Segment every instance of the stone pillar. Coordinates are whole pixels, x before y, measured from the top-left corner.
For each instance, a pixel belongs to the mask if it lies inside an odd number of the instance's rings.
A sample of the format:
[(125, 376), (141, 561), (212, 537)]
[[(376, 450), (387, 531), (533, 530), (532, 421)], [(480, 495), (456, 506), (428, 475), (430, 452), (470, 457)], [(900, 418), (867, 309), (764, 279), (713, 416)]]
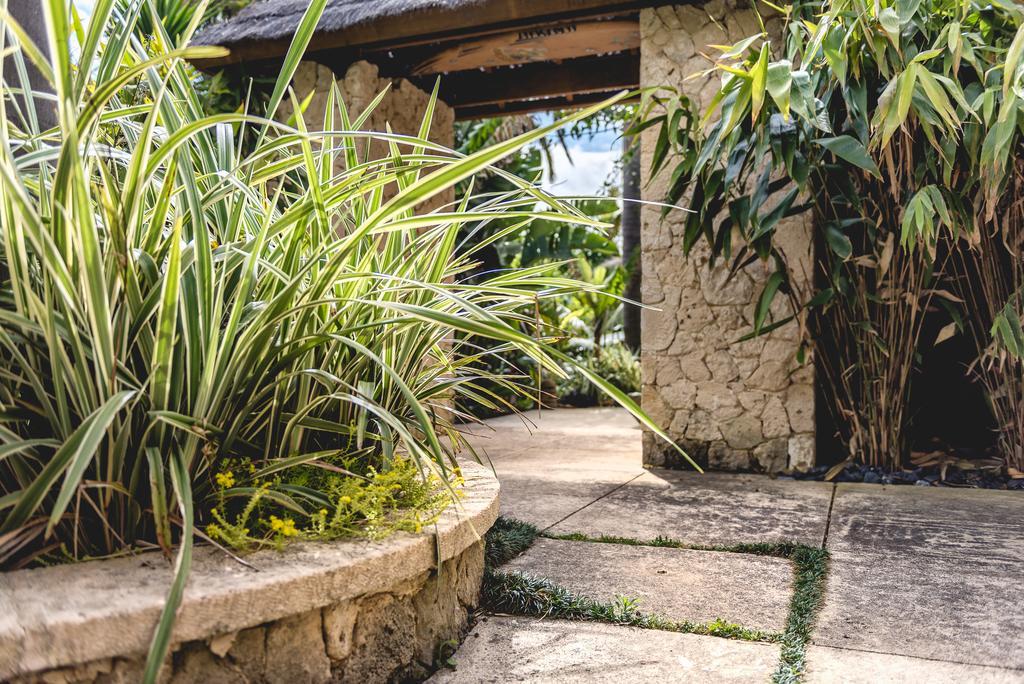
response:
[[(756, 339), (738, 342), (751, 329), (755, 304), (770, 271), (763, 263), (752, 264), (727, 281), (729, 264), (718, 263), (710, 269), (708, 247), (701, 241), (686, 258), (682, 251), (684, 217), (681, 211), (662, 219), (660, 206), (644, 206), (642, 213), (643, 303), (660, 309), (643, 311), (642, 363), (643, 371), (643, 407), (691, 456), (711, 469), (777, 471), (790, 467), (804, 469), (814, 464), (814, 373), (810, 361), (802, 367), (795, 360), (799, 331), (795, 322)], [(729, 7), (721, 0), (714, 0), (702, 6), (665, 6), (641, 11), (641, 87), (670, 85), (706, 105), (719, 87), (718, 74), (685, 81), (688, 76), (713, 66), (701, 53), (715, 55), (710, 45), (732, 44), (761, 30), (752, 10)], [(791, 268), (810, 283), (813, 246), (807, 221), (794, 217), (778, 228)], [(670, 170), (653, 179), (648, 176), (657, 133), (653, 127), (642, 134), (643, 199), (658, 201), (665, 197)], [(670, 467), (683, 465), (673, 450), (651, 433), (644, 434), (644, 464)], [(772, 313), (775, 320), (791, 314), (789, 304), (777, 296)]]
[[(300, 64), (293, 79), (293, 87), (301, 103), (311, 92), (315, 92), (302, 117), (310, 131), (322, 130), (327, 99), (333, 82), (336, 80), (350, 119), (358, 117), (381, 91), (389, 87), (388, 93), (361, 127), (364, 131), (386, 132), (388, 125), (395, 134), (417, 135), (431, 95), (404, 79), (386, 79), (379, 76), (377, 66), (365, 61), (355, 62), (348, 67), (344, 75), (339, 77), (329, 68), (316, 62), (306, 61)], [(454, 143), (454, 110), (443, 102), (438, 101), (432, 119), (428, 138), (432, 142), (451, 148)], [(451, 202), (454, 196), (453, 191), (447, 191), (423, 204), (419, 211), (428, 211)], [(370, 143), (370, 158), (387, 155), (387, 142), (375, 140)], [(282, 105), (279, 116), (283, 121), (292, 115), (291, 104), (286, 100)], [(360, 148), (359, 159), (364, 159), (366, 153)], [(337, 117), (335, 113), (335, 127), (340, 128)], [(345, 164), (340, 156), (336, 164)]]

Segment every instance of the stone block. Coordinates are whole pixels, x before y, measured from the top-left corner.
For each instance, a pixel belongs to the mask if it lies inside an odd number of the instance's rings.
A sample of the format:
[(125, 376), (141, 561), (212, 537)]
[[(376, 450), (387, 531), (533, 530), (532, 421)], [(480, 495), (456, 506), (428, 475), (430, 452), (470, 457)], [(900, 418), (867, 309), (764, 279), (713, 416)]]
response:
[(789, 435), (791, 431), (789, 422), (789, 418), (782, 400), (777, 394), (773, 394), (767, 400), (761, 418), (764, 436), (769, 439), (774, 438), (785, 437)]
[(353, 601), (346, 601), (323, 609), (323, 622), (325, 649), (329, 658), (334, 661), (341, 661), (348, 657), (352, 649), (353, 634), (358, 613), (358, 604)]
[[(202, 644), (192, 644), (176, 655), (176, 660), (180, 660), (180, 665), (176, 667), (170, 684), (195, 684), (201, 682), (205, 684), (247, 684), (248, 680), (238, 669), (233, 667), (226, 661), (218, 657)], [(327, 681), (325, 679), (305, 681)]]
[(778, 646), (774, 645), (605, 624), (529, 618), (488, 617), (476, 625), (459, 652), (457, 668), (440, 671), (430, 680), (431, 684), (476, 684), (480, 682), (686, 682), (690, 684), (718, 684), (722, 682), (761, 682), (769, 679), (778, 662)]
[[(685, 232), (685, 215), (671, 212), (663, 218), (655, 206), (642, 210), (643, 300), (662, 309), (657, 314), (645, 314), (643, 355), (658, 354), (655, 372), (643, 375), (645, 403), (655, 408), (659, 426), (668, 429), (671, 437), (689, 444), (723, 442), (744, 454), (726, 459), (732, 462), (752, 458), (757, 469), (776, 470), (783, 450), (776, 441), (814, 430), (814, 401), (803, 387), (787, 392), (794, 384), (813, 388), (813, 366), (798, 370), (795, 361), (799, 326), (787, 325), (766, 336), (739, 342), (750, 329), (757, 300), (773, 267), (757, 260), (732, 274), (728, 264), (720, 261), (711, 267), (710, 249), (699, 241), (683, 259), (680, 255)], [(721, 86), (716, 75), (689, 77), (714, 65), (703, 53), (713, 54), (710, 44), (730, 44), (761, 31), (756, 12), (729, 0), (712, 0), (700, 6), (668, 5), (641, 11), (641, 83), (643, 87), (670, 86), (706, 105)], [(810, 281), (812, 245), (806, 220), (793, 217), (779, 226), (781, 248), (793, 262), (793, 284), (798, 292), (804, 281)], [(664, 199), (669, 171), (652, 179), (649, 170), (658, 132), (653, 128), (642, 133), (643, 199), (658, 201)], [(789, 298), (777, 297), (771, 308), (772, 321), (792, 314)], [(792, 447), (800, 463), (814, 458), (806, 453), (807, 440), (798, 440)], [(683, 377), (696, 387), (695, 397), (680, 385), (672, 359), (677, 359)], [(655, 457), (652, 451), (645, 463), (664, 463), (664, 454)], [(708, 463), (722, 461), (722, 449), (716, 448)], [(647, 439), (644, 448), (665, 451)], [(778, 33), (780, 26), (776, 21), (770, 29)], [(749, 451), (761, 446), (756, 456)]]
[(686, 380), (682, 380), (666, 386), (661, 390), (661, 395), (668, 405), (674, 409), (689, 409), (693, 407), (697, 393), (697, 389), (694, 384)]
[(772, 360), (765, 361), (763, 360), (745, 382), (746, 387), (771, 392), (781, 392), (787, 388), (789, 379), (789, 370), (785, 363)]
[(686, 438), (690, 440), (697, 440), (705, 442), (710, 442), (723, 439), (717, 419), (706, 410), (697, 409), (690, 413), (688, 420), (686, 434)]
[(717, 382), (729, 383), (739, 379), (739, 370), (733, 355), (727, 350), (719, 350), (708, 353), (705, 363), (707, 368), (710, 372), (711, 377)]
[(812, 385), (791, 385), (786, 392), (785, 406), (788, 417), (790, 427), (793, 433), (812, 433), (815, 428), (814, 410), (815, 402), (815, 393)]
[(800, 471), (806, 471), (813, 467), (815, 463), (815, 437), (813, 433), (811, 434), (803, 434), (790, 437), (788, 446), (789, 464), (790, 468)]
[(312, 683), (325, 682), (331, 680), (331, 663), (326, 652), (323, 636), (321, 611), (317, 610), (283, 619), (268, 626), (266, 645), (266, 679), (270, 681), (299, 681)]
[(468, 548), (458, 557), (455, 585), (459, 603), (466, 608), (475, 609), (479, 604), (484, 573), (485, 559), (485, 541), (481, 540)]
[(716, 442), (709, 445), (707, 455), (707, 467), (713, 470), (724, 471), (747, 471), (751, 469), (751, 460), (749, 452), (731, 447), (728, 443)]
[(261, 626), (239, 631), (235, 636), (227, 655), (237, 669), (241, 672), (251, 681), (261, 681), (265, 674), (266, 668), (266, 653), (267, 649), (266, 628)]
[(728, 445), (735, 449), (751, 449), (764, 441), (761, 421), (757, 415), (750, 413), (744, 413), (722, 424), (721, 430), (724, 438)]
[(712, 374), (704, 360), (704, 353), (699, 351), (682, 357), (678, 362), (680, 368), (684, 376), (689, 380), (693, 382), (703, 382), (712, 379)]
[(387, 594), (361, 599), (359, 606), (359, 614), (354, 632), (352, 649), (340, 672), (336, 667), (335, 675), (340, 675), (340, 681), (367, 682), (384, 682), (396, 679), (417, 654), (415, 645), (416, 629), (416, 613), (411, 599)]
[(784, 559), (733, 553), (545, 539), (538, 539), (528, 551), (501, 568), (547, 579), (574, 592), (598, 601), (612, 601), (619, 595), (637, 599), (639, 611), (678, 621), (710, 622), (721, 619), (755, 629), (780, 632), (784, 629), (791, 595), (792, 565)]
[(709, 412), (714, 418), (721, 419), (733, 418), (742, 412), (742, 408), (734, 391), (728, 386), (722, 383), (708, 382), (699, 385), (695, 402), (696, 406)]
[(788, 440), (784, 438), (776, 438), (763, 443), (754, 448), (752, 454), (755, 468), (759, 471), (769, 473), (775, 473), (786, 469), (788, 465)]
[(662, 536), (690, 544), (731, 544), (751, 542), (787, 541), (819, 546), (824, 536), (833, 489), (832, 483), (783, 480), (760, 475), (651, 469), (641, 476), (578, 511), (553, 527), (551, 531), (556, 534), (577, 532), (594, 536), (607, 535), (647, 539)]

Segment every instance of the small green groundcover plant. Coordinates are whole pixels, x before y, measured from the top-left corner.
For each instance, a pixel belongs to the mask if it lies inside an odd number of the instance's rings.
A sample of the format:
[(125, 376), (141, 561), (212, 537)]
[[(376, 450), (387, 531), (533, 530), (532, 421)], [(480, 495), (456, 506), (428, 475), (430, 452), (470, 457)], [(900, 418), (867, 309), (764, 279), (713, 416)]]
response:
[[(454, 465), (452, 477), (447, 484), (432, 471), (424, 475), (412, 460), (397, 457), (382, 471), (370, 465), (363, 476), (353, 476), (347, 467), (343, 474), (319, 467), (300, 466), (289, 471), (287, 481), (279, 475), (263, 478), (252, 461), (226, 462), (215, 477), (218, 489), (215, 495), (216, 505), (210, 509), (210, 520), (204, 531), (208, 538), (238, 551), (268, 546), (280, 548), (291, 539), (324, 540), (359, 537), (378, 539), (396, 531), (421, 532), (425, 526), (435, 523), (444, 509), (463, 495), (461, 469)], [(306, 487), (323, 499), (321, 509), (298, 515), (273, 503), (270, 494), (284, 487)], [(240, 490), (251, 493), (240, 508), (232, 505), (232, 494)]]
[[(777, 684), (786, 684), (802, 681), (806, 666), (806, 650), (817, 615), (822, 605), (829, 566), (829, 552), (825, 549), (787, 542), (742, 543), (729, 545), (695, 545), (662, 536), (649, 540), (610, 535), (592, 536), (580, 533), (543, 533), (530, 523), (500, 516), (486, 536), (486, 566), (483, 600), (486, 608), (495, 612), (573, 620), (608, 622), (650, 629), (701, 634), (725, 638), (781, 644), (780, 660), (771, 680)], [(784, 632), (778, 633), (751, 629), (719, 619), (704, 623), (672, 620), (644, 612), (636, 599), (617, 595), (613, 601), (599, 601), (575, 593), (550, 581), (499, 568), (525, 551), (541, 536), (558, 540), (682, 549), (727, 553), (738, 553), (789, 559), (794, 566), (793, 591)]]
[[(537, 302), (589, 287), (553, 273), (547, 264), (466, 280), (479, 250), (502, 233), (463, 246), (458, 238), (463, 225), (542, 220), (600, 227), (604, 224), (508, 173), (510, 191), (481, 197), (452, 190), (501, 158), (555, 130), (548, 125), (466, 156), (428, 141), (435, 100), (426, 107), (418, 135), (362, 131), (371, 111), (348, 112), (336, 86), (329, 92), (324, 117), (311, 131), (302, 115), (285, 122), (276, 114), (286, 98), (297, 112), (308, 93), (291, 93), (289, 85), (327, 0), (312, 0), (299, 25), (264, 111), (206, 114), (190, 59), (224, 54), (220, 48), (188, 46), (206, 4), (198, 3), (192, 22), (173, 37), (152, 20), (153, 35), (141, 40), (135, 26), (154, 9), (148, 2), (95, 1), (87, 24), (66, 0), (43, 0), (49, 59), (0, 5), (0, 60), (15, 82), (0, 82), (0, 562), (4, 569), (57, 560), (81, 560), (153, 548), (175, 558), (175, 575), (147, 662), (145, 680), (154, 682), (167, 652), (198, 535), (235, 549), (279, 545), (292, 538), (375, 537), (428, 524), (458, 496), (460, 477), (454, 455), (464, 444), (459, 397), (494, 406), (502, 401), (494, 386), (525, 393), (517, 380), (487, 371), (487, 357), (510, 349), (557, 377), (572, 360), (531, 325)], [(584, 367), (580, 371), (657, 433), (663, 434), (628, 396)], [(49, 84), (51, 95), (29, 88), (29, 65)], [(40, 113), (50, 109), (57, 123), (46, 128)], [(588, 117), (600, 104), (573, 116)]]

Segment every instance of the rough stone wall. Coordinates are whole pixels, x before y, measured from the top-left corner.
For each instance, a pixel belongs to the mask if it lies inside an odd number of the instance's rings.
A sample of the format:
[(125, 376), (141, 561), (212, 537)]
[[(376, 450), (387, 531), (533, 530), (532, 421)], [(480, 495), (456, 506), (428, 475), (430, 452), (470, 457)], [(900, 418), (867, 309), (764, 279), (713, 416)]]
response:
[[(363, 596), (324, 608), (205, 640), (177, 644), (162, 672), (161, 681), (173, 684), (254, 684), (258, 682), (300, 682), (307, 684), (337, 681), (368, 683), (424, 680), (435, 668), (435, 660), (443, 644), (459, 639), (466, 626), (469, 613), (478, 606), (484, 567), (483, 541), (478, 541), (460, 554), (444, 562), (440, 573), (423, 573), (384, 593)], [(145, 657), (108, 659), (48, 671), (12, 680), (12, 684), (62, 684), (66, 683), (133, 684), (141, 681)]]
[[(356, 119), (386, 87), (389, 91), (360, 128), (365, 131), (386, 132), (389, 125), (395, 134), (417, 135), (431, 95), (421, 90), (405, 79), (385, 79), (380, 77), (376, 66), (366, 61), (358, 61), (349, 66), (343, 77), (337, 79), (340, 93), (350, 119)], [(336, 75), (330, 68), (314, 62), (307, 61), (300, 63), (293, 79), (293, 88), (300, 103), (312, 92), (314, 93), (303, 114), (303, 119), (309, 131), (322, 130), (328, 97)], [(443, 102), (438, 101), (432, 117), (429, 138), (431, 142), (450, 148), (454, 145), (454, 110)], [(362, 141), (357, 151), (360, 161), (379, 158), (388, 154), (387, 142), (372, 139), (369, 143), (369, 156)], [(422, 205), (419, 210), (428, 211), (450, 202), (454, 196), (452, 192), (445, 192)], [(292, 105), (286, 99), (281, 108), (281, 118), (286, 119), (292, 115)], [(343, 167), (344, 159), (340, 155), (335, 164), (339, 171)], [(335, 129), (341, 129), (337, 109), (335, 115)]]
[[(799, 366), (796, 361), (798, 330), (795, 321), (755, 340), (736, 342), (751, 329), (755, 305), (770, 270), (757, 262), (727, 281), (729, 263), (709, 268), (708, 248), (700, 242), (686, 258), (682, 251), (685, 218), (680, 211), (662, 220), (659, 207), (644, 207), (642, 213), (642, 301), (660, 311), (644, 310), (642, 328), (643, 408), (694, 457), (713, 469), (775, 471), (790, 467), (805, 469), (814, 464), (814, 406), (813, 365)], [(720, 83), (717, 74), (688, 80), (684, 79), (713, 65), (700, 53), (716, 54), (708, 45), (732, 44), (761, 30), (753, 11), (714, 0), (702, 6), (665, 6), (641, 11), (641, 86), (671, 85), (703, 105), (709, 103)], [(808, 226), (802, 218), (789, 219), (777, 229), (790, 266), (808, 282), (812, 263), (812, 243)], [(652, 127), (642, 135), (643, 199), (658, 201), (666, 196), (668, 171), (651, 181), (649, 168), (658, 132)], [(644, 434), (644, 463), (658, 466), (682, 466), (675, 451), (651, 433)], [(790, 306), (777, 296), (772, 313), (775, 319), (791, 314)], [(769, 34), (779, 31), (777, 19), (766, 21)]]

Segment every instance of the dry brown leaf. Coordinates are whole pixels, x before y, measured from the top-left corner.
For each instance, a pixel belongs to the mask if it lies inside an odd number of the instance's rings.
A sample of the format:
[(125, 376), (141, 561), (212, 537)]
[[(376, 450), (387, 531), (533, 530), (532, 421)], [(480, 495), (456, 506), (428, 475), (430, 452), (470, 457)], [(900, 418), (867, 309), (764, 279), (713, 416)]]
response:
[(956, 333), (957, 327), (955, 322), (951, 322), (942, 328), (939, 332), (934, 343), (936, 345), (937, 345), (953, 337)]
[(847, 459), (835, 465), (827, 471), (824, 477), (825, 481), (830, 481), (840, 473), (847, 465), (851, 463), (852, 459), (848, 457)]

